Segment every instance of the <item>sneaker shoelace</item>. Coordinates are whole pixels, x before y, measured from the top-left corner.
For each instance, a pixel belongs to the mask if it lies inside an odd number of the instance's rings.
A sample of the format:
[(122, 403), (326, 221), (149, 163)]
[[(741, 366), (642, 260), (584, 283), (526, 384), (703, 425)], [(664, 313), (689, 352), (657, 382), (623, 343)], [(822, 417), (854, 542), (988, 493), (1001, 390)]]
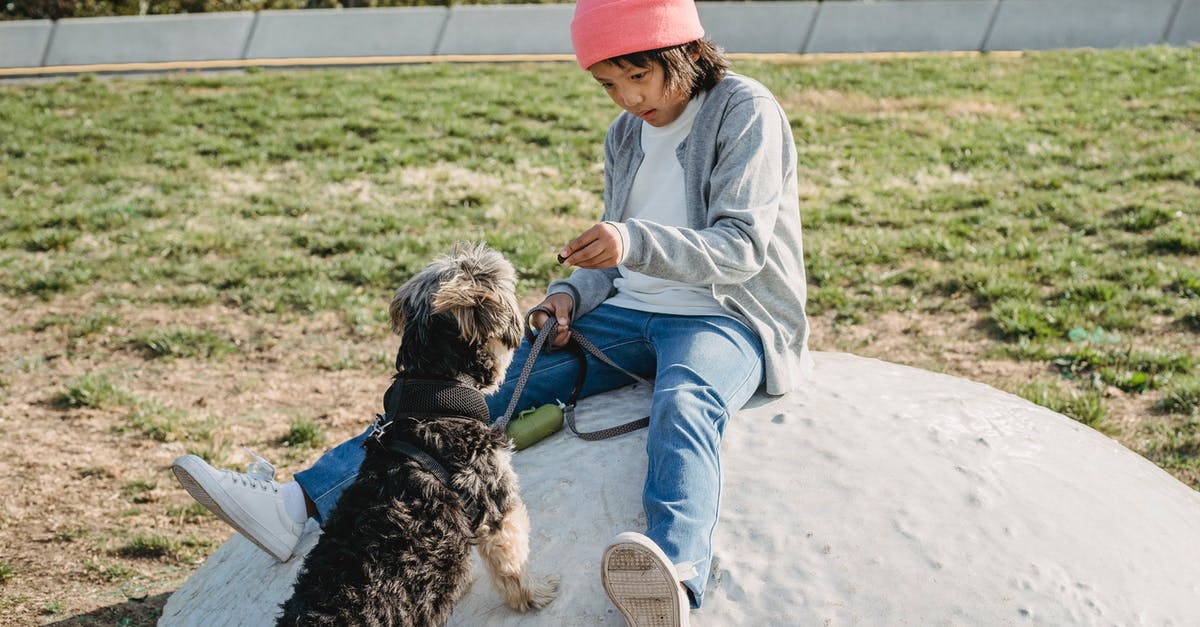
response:
[(233, 473), (245, 485), (264, 490), (270, 489), (278, 493), (278, 486), (274, 480), (276, 470), (274, 466), (264, 458), (258, 455), (248, 448), (243, 446), (243, 450), (256, 460), (247, 464), (247, 473)]

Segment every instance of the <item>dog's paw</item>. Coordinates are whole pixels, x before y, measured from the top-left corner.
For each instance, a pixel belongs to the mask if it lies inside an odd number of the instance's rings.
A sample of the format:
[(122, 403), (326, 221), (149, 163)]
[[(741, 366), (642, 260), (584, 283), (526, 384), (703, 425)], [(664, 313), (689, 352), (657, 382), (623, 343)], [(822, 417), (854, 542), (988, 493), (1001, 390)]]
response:
[(557, 597), (559, 590), (559, 579), (555, 576), (547, 576), (533, 581), (523, 589), (521, 594), (508, 598), (508, 604), (514, 609), (522, 612), (540, 609), (547, 605)]

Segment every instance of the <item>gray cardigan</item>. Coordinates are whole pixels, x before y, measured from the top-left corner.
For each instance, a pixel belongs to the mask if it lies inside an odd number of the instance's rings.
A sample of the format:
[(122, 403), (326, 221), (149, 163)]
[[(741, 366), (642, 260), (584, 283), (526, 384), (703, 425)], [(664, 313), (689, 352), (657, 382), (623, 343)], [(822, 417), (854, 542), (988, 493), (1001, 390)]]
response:
[[(604, 221), (615, 223), (625, 244), (625, 267), (651, 276), (688, 283), (711, 285), (713, 295), (725, 310), (757, 333), (764, 347), (766, 392), (775, 396), (798, 388), (812, 366), (807, 346), (809, 330), (805, 311), (806, 279), (803, 262), (794, 141), (788, 120), (772, 94), (762, 84), (731, 72), (712, 89), (694, 121), (690, 135), (675, 151), (684, 171), (689, 229), (624, 217), (633, 180), (644, 156), (640, 146), (641, 120), (624, 111), (611, 125), (605, 141)], [(575, 319), (591, 311), (614, 293), (613, 280), (620, 276), (616, 267), (602, 270), (576, 269), (567, 279), (551, 282), (547, 294), (565, 292), (573, 298)]]

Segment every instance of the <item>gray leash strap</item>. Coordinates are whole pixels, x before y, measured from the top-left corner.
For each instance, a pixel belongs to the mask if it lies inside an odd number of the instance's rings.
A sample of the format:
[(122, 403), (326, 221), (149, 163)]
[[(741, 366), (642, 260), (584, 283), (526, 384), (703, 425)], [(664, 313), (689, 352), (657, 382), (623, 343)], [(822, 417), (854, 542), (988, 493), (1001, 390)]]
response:
[[(503, 432), (511, 420), (517, 404), (527, 382), (536, 358), (547, 339), (547, 333), (541, 333), (533, 338), (529, 355), (524, 363), (522, 371), (519, 376), (509, 403), (503, 415), (493, 425), (493, 429)], [(557, 322), (552, 315), (548, 319)]]
[[(563, 408), (564, 418), (572, 432), (582, 439), (590, 441), (605, 439), (632, 432), (648, 426), (649, 422), (648, 416), (612, 427), (588, 432), (581, 432), (577, 430), (575, 422), (575, 404), (578, 389), (572, 396), (572, 401)], [(572, 329), (571, 334), (573, 342), (605, 364), (652, 388), (654, 383), (617, 365), (585, 337)], [(586, 356), (579, 352), (575, 352), (580, 362), (580, 367), (586, 371)]]
[[(577, 437), (589, 441), (603, 440), (632, 432), (647, 426), (649, 422), (648, 416), (615, 426), (594, 431), (582, 432), (577, 429), (575, 415), (575, 407), (587, 371), (586, 351), (605, 364), (641, 383), (653, 387), (652, 382), (619, 366), (580, 333), (571, 328), (571, 340), (567, 348), (577, 357), (581, 371), (569, 400), (563, 407), (564, 419), (570, 429)], [(541, 308), (535, 308), (530, 315), (540, 309), (550, 314), (540, 331), (534, 336), (527, 326), (527, 336), (533, 336), (531, 348), (504, 415), (495, 424), (493, 428), (503, 431), (511, 420), (513, 413), (526, 384), (533, 365), (548, 338), (553, 337), (557, 327), (557, 321), (553, 313)]]

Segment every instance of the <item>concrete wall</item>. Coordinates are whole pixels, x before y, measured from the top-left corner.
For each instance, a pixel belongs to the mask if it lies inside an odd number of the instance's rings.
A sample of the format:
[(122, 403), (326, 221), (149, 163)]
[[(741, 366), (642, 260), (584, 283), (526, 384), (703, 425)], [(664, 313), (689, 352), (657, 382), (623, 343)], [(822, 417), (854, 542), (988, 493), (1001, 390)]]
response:
[[(43, 65), (113, 64), (117, 63), (195, 61), (238, 58), (242, 55), (254, 17), (254, 13), (215, 13), (119, 18), (73, 18), (60, 20), (55, 24)], [(4, 39), (4, 32), (0, 30), (0, 39)]]
[(1166, 37), (1178, 0), (1057, 0), (1051, 3), (1044, 0), (1003, 0), (990, 37), (984, 48), (990, 50), (1014, 50), (1087, 47), (1106, 48), (1150, 45), (1163, 42)]
[(0, 23), (0, 67), (26, 67), (42, 65), (45, 52), (48, 48), (53, 23), (46, 20)]
[(730, 52), (765, 53), (798, 53), (802, 51), (820, 4), (816, 2), (762, 2), (758, 3), (714, 2), (698, 2), (697, 7), (708, 37)]
[[(68, 66), (103, 66), (137, 63), (241, 62), (248, 66), (255, 60), (354, 58), (382, 59), (444, 55), (571, 54), (569, 27), (573, 4), (542, 4), (538, 5), (466, 5), (372, 9), (280, 11), (4, 22), (0, 22), (0, 71)], [(710, 38), (731, 53), (839, 53), (892, 51), (1013, 50), (1090, 47), (1103, 48), (1159, 44), (1186, 45), (1200, 44), (1200, 0), (808, 0), (768, 2), (697, 2), (697, 6)]]
[(570, 54), (572, 50), (569, 29), (574, 7), (573, 3), (553, 5), (455, 5), (450, 10), (435, 54), (446, 55), (513, 54)]
[(245, 58), (286, 58), (433, 55), (448, 12), (445, 7), (414, 7), (404, 8), (265, 11), (258, 13), (252, 36), (247, 44)]
[(1166, 39), (1166, 43), (1179, 46), (1200, 44), (1200, 0), (1184, 0), (1174, 18)]
[(885, 0), (871, 3), (855, 1), (821, 3), (813, 33), (803, 50), (807, 53), (823, 53), (979, 50), (1000, 0)]

